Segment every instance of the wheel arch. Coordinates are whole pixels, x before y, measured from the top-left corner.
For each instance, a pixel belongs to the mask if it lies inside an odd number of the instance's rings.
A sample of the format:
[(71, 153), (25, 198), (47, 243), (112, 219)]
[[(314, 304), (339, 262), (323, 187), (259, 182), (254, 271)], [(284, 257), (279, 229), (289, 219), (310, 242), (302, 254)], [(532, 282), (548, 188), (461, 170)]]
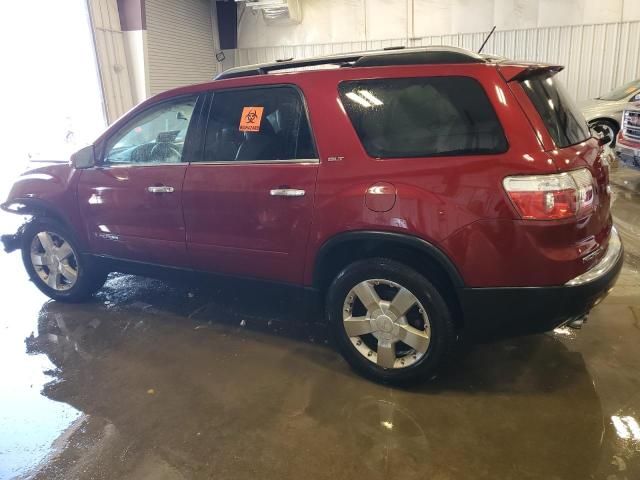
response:
[(34, 217), (30, 221), (40, 218), (47, 218), (59, 222), (65, 228), (75, 235), (76, 241), (80, 244), (81, 248), (85, 248), (84, 238), (76, 232), (70, 219), (53, 204), (45, 200), (34, 198), (15, 198), (1, 205), (1, 207), (4, 211), (20, 215), (26, 215)]
[(456, 322), (460, 324), (462, 317), (458, 295), (458, 290), (464, 286), (463, 278), (453, 263), (444, 252), (434, 245), (418, 237), (395, 232), (373, 231), (355, 231), (338, 234), (326, 241), (319, 250), (315, 259), (312, 280), (314, 289), (324, 293), (337, 274), (350, 263), (367, 258), (384, 257), (399, 261), (415, 269), (422, 274), (437, 287), (453, 311)]
[(599, 116), (589, 120), (588, 123), (589, 125), (600, 122), (606, 122), (614, 124), (614, 125), (619, 132), (621, 125), (620, 124), (618, 120), (614, 118), (606, 116)]

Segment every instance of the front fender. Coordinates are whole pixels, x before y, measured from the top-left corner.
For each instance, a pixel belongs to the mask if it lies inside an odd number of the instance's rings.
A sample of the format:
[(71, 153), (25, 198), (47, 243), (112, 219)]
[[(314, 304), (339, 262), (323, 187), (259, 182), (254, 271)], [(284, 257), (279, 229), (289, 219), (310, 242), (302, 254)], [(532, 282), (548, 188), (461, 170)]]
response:
[(6, 203), (20, 199), (31, 198), (47, 200), (54, 202), (68, 192), (69, 188), (78, 172), (68, 164), (56, 164), (25, 171), (17, 178), (12, 187), (8, 196)]
[(80, 217), (77, 203), (76, 186), (81, 172), (72, 168), (69, 164), (59, 164), (26, 171), (15, 181), (5, 202), (0, 207), (7, 212), (23, 215), (38, 216), (44, 216), (55, 219), (60, 222), (75, 235), (77, 241), (82, 245), (86, 246), (86, 238)]

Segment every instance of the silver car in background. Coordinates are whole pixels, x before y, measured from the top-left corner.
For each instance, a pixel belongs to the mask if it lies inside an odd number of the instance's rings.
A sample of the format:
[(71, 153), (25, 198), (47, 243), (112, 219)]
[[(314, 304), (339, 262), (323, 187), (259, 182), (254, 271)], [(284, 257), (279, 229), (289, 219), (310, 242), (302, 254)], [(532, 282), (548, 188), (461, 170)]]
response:
[(616, 135), (618, 134), (622, 120), (622, 114), (628, 103), (640, 101), (640, 79), (637, 79), (613, 90), (595, 99), (581, 102), (579, 106), (591, 128), (599, 126), (605, 134), (609, 135), (612, 140), (611, 146), (615, 146)]

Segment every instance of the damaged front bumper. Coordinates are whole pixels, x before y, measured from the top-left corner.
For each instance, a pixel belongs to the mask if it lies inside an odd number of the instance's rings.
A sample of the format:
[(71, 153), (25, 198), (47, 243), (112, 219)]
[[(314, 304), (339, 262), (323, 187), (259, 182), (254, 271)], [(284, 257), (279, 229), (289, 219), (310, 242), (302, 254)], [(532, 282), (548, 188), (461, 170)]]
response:
[(21, 227), (16, 233), (12, 234), (8, 234), (0, 235), (0, 241), (2, 242), (3, 246), (5, 252), (9, 253), (21, 248), (22, 239), (23, 231), (23, 227)]
[(0, 209), (6, 212), (23, 216), (22, 221), (17, 220), (17, 223), (21, 222), (22, 223), (13, 234), (6, 234), (0, 235), (0, 243), (1, 241), (5, 252), (9, 253), (21, 248), (22, 238), (26, 227), (31, 220), (32, 216), (28, 211), (26, 205), (20, 201), (7, 201), (7, 202), (0, 204)]

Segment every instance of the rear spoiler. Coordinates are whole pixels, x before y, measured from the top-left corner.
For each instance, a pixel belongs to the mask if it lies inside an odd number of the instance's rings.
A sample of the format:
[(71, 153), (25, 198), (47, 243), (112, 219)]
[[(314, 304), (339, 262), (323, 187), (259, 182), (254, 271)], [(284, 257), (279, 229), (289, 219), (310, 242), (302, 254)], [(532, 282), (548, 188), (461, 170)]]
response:
[(556, 74), (563, 70), (564, 66), (556, 65), (532, 64), (505, 65), (503, 64), (498, 67), (501, 74), (507, 82), (517, 81), (519, 82), (537, 76), (551, 76)]

